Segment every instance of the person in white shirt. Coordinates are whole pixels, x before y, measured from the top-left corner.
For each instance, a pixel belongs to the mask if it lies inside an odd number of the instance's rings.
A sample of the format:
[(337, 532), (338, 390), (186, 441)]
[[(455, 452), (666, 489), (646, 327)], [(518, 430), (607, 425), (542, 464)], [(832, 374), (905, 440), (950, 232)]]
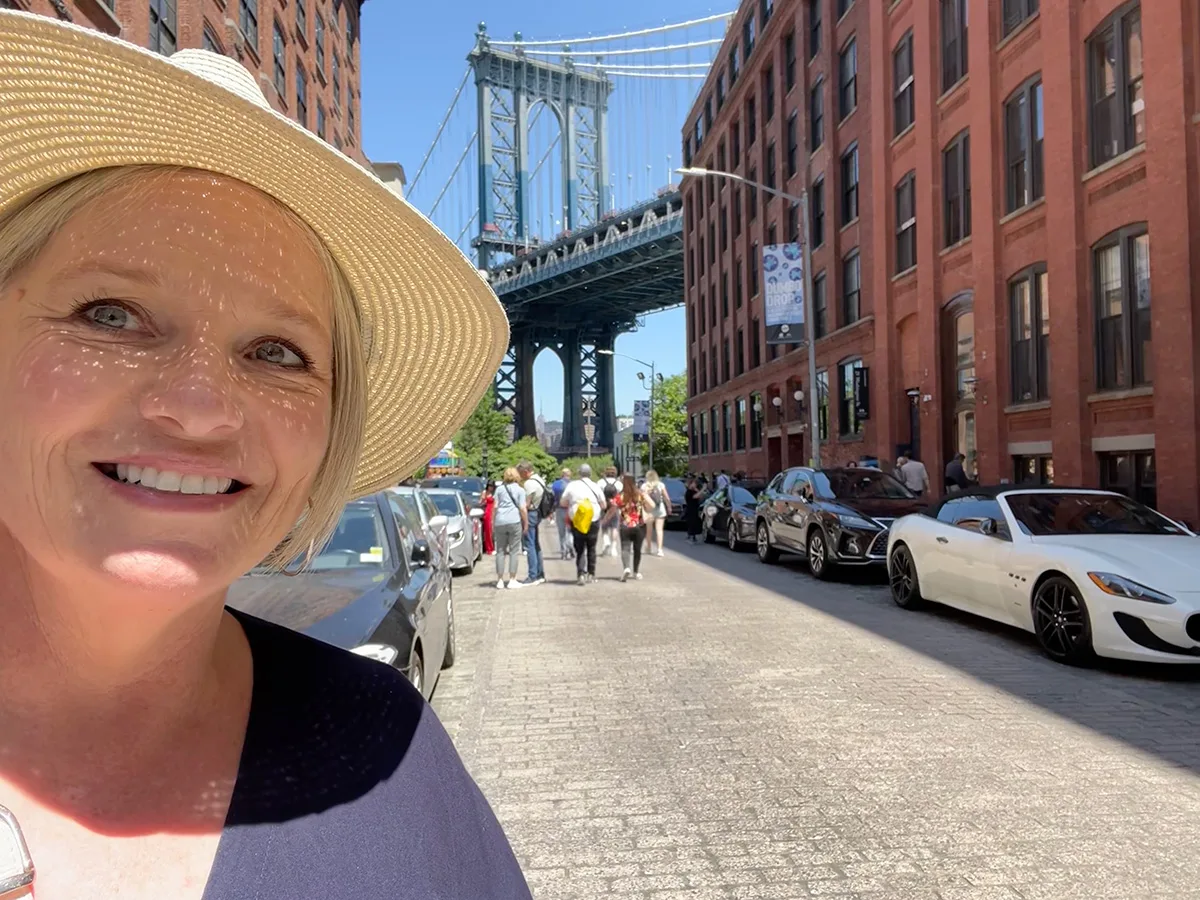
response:
[(730, 478), (725, 470), (721, 470), (716, 479), (716, 486), (718, 490), (725, 489), (730, 486)]
[(901, 455), (897, 460), (895, 474), (897, 478), (919, 497), (928, 493), (930, 485), (926, 467), (922, 462), (912, 459), (906, 455)]
[[(598, 555), (619, 557), (621, 552), (620, 545), (620, 528), (619, 521), (607, 516), (601, 523)], [(605, 471), (604, 477), (599, 480), (598, 484), (604, 495), (606, 503), (611, 503), (612, 499), (622, 490), (622, 483), (615, 466), (609, 466)]]
[[(566, 509), (572, 532), (577, 568), (577, 583), (582, 585), (595, 580), (596, 559), (601, 517), (607, 505), (602, 488), (591, 479), (592, 470), (589, 464), (579, 466), (578, 477), (570, 482), (563, 493), (560, 505)], [(580, 531), (575, 524), (576, 513), (583, 502), (590, 504), (592, 511), (591, 520), (587, 532)]]

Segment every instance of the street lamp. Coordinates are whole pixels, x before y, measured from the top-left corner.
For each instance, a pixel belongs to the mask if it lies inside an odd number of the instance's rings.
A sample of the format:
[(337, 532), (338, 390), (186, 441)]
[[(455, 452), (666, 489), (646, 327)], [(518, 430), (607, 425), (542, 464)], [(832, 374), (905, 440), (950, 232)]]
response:
[[(675, 170), (679, 175), (700, 177), (711, 176), (724, 178), (739, 182), (800, 205), (802, 233), (801, 238), (806, 329), (808, 348), (808, 374), (810, 397), (810, 424), (812, 455), (811, 466), (820, 468), (820, 448), (817, 412), (818, 407), (815, 350), (815, 332), (810, 230), (810, 221), (807, 186), (803, 188), (798, 197), (732, 173), (700, 167), (688, 167)], [(753, 264), (760, 265), (756, 259)]]
[[(660, 373), (656, 378), (655, 366), (654, 362), (647, 362), (626, 354), (620, 353), (610, 349), (598, 349), (596, 354), (616, 357), (617, 356), (631, 360), (650, 369), (650, 384), (648, 388), (650, 395), (650, 403), (648, 425), (648, 469), (654, 469), (653, 423), (654, 401), (654, 382), (662, 383), (663, 379)], [(637, 378), (645, 385), (645, 372), (637, 372)]]

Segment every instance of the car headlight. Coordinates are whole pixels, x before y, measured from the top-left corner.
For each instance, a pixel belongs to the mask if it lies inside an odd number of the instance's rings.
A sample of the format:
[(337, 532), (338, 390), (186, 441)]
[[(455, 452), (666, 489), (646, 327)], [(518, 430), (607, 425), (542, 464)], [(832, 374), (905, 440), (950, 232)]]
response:
[(1137, 600), (1161, 604), (1172, 604), (1176, 602), (1175, 598), (1119, 575), (1099, 572), (1089, 572), (1088, 576), (1093, 583), (1107, 594)]
[(365, 644), (352, 649), (352, 653), (390, 665), (394, 664), (399, 654), (398, 648), (384, 644)]
[(837, 514), (836, 518), (843, 527), (863, 529), (879, 529), (876, 524), (865, 518), (856, 515), (848, 514)]
[(464, 539), (465, 531), (461, 529), (447, 532), (451, 544), (456, 545)]

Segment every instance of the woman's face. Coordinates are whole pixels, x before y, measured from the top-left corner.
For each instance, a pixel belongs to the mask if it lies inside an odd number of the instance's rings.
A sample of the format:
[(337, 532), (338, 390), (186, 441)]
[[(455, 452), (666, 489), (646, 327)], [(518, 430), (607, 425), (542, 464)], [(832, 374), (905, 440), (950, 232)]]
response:
[(36, 259), (11, 278), (0, 298), (0, 460), (7, 476), (0, 485), (0, 541), (13, 541), (36, 564), (69, 580), (99, 578), (150, 591), (170, 589), (192, 595), (220, 590), (266, 555), (298, 520), (329, 439), (332, 395), (332, 310), (328, 280), (320, 258), (297, 226), (256, 190), (217, 176), (188, 172), (135, 181), (82, 208), (50, 241)]

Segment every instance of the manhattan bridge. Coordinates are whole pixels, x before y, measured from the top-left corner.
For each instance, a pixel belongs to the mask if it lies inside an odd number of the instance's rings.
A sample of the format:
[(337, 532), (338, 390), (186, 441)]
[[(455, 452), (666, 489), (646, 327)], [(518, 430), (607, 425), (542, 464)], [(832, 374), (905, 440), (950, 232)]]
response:
[(544, 349), (557, 354), (563, 366), (563, 452), (585, 448), (585, 422), (594, 423), (594, 447), (611, 448), (616, 429), (612, 351), (617, 334), (637, 329), (647, 314), (682, 304), (684, 287), (682, 200), (677, 177), (683, 122), (718, 50), (732, 13), (604, 35), (527, 41), (520, 32), (503, 41), (479, 25), (463, 76), (408, 189), (408, 198), (486, 272), (509, 317), (513, 329), (509, 350), (496, 378), (497, 404), (512, 415), (516, 437), (534, 434), (533, 361)]

